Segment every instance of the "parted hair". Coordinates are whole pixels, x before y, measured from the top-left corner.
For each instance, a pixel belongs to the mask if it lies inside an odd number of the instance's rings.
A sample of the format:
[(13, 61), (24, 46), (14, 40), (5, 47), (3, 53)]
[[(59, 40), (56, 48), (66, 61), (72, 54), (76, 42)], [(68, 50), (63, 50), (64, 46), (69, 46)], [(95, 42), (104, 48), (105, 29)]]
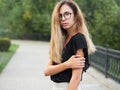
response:
[(77, 4), (72, 0), (60, 0), (56, 5), (54, 8), (52, 15), (51, 30), (50, 48), (49, 53), (49, 57), (52, 61), (57, 63), (61, 63), (62, 58), (61, 55), (62, 57), (62, 52), (65, 39), (66, 35), (66, 34), (62, 29), (60, 25), (59, 12), (60, 9), (62, 5), (66, 4), (67, 5), (72, 9), (74, 14), (75, 20), (75, 31), (76, 29), (79, 33), (83, 34), (86, 40), (88, 49), (88, 53), (91, 54), (95, 52), (96, 50), (96, 49), (93, 43), (87, 28), (83, 14), (81, 10)]

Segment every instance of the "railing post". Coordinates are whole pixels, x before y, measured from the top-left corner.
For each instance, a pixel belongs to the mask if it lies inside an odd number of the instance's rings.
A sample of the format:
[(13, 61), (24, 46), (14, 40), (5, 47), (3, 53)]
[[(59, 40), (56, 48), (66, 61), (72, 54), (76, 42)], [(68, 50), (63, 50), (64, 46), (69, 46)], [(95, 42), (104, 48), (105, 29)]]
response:
[(106, 54), (105, 67), (105, 76), (107, 79), (108, 75), (108, 45), (106, 45)]
[(91, 55), (89, 55), (89, 62), (91, 66), (91, 61), (92, 63), (91, 59)]

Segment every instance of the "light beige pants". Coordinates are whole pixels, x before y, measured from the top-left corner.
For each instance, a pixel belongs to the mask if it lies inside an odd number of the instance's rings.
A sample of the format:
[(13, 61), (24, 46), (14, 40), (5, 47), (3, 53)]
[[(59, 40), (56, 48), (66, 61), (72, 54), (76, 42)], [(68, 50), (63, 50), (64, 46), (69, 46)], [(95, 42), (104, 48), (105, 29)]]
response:
[[(53, 81), (53, 89), (51, 90), (68, 90), (68, 83), (54, 83)], [(82, 90), (80, 88), (77, 90)]]

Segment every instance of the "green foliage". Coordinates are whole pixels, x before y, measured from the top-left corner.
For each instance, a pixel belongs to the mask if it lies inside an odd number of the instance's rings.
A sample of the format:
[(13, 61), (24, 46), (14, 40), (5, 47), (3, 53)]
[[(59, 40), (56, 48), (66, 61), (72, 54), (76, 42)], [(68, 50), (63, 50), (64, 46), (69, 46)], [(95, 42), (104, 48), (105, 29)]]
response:
[(120, 1), (118, 0), (80, 0), (82, 1), (76, 0), (81, 7), (81, 8), (84, 13), (88, 26), (89, 29), (92, 36), (92, 38), (95, 44), (98, 45), (104, 46), (109, 45), (109, 48), (117, 49), (120, 50), (120, 34), (119, 36), (120, 32), (120, 27), (119, 22), (120, 24), (120, 17), (119, 19), (120, 13), (120, 5), (119, 7)]
[[(0, 0), (0, 35), (4, 36), (3, 35), (2, 32), (14, 32), (13, 34), (19, 35), (18, 36), (18, 37), (23, 35), (27, 33), (39, 33), (46, 36), (50, 36), (51, 26), (51, 17), (52, 11), (56, 2), (60, 0)], [(109, 48), (117, 49), (120, 50), (120, 35), (119, 37), (120, 31), (120, 27), (119, 22), (120, 24), (120, 17), (119, 19), (120, 13), (120, 0), (75, 0), (82, 10), (84, 14), (88, 27), (89, 30), (92, 36), (92, 38), (95, 44), (98, 45), (104, 46), (109, 45)]]
[(0, 38), (0, 51), (8, 51), (9, 47), (10, 47), (11, 43), (10, 39), (6, 38)]
[[(51, 14), (53, 9), (54, 3), (55, 5), (56, 0), (27, 0), (1, 0), (0, 5), (1, 5), (0, 8), (4, 8), (0, 10), (0, 12), (2, 12), (0, 16), (0, 18), (4, 18), (3, 22), (4, 21), (5, 23), (4, 24), (2, 23), (0, 24), (2, 27), (0, 29), (2, 30), (3, 27), (4, 31), (6, 28), (9, 28), (9, 31), (7, 32), (21, 33), (38, 33), (45, 34), (50, 36), (51, 24)], [(7, 14), (4, 12), (5, 10), (7, 13)], [(7, 15), (4, 15), (5, 14)]]

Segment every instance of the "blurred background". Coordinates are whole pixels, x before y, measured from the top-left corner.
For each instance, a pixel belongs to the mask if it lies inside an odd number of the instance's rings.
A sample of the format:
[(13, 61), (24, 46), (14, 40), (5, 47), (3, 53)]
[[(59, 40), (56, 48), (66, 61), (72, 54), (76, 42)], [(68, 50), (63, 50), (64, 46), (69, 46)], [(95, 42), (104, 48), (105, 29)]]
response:
[[(53, 9), (55, 5), (59, 0), (0, 0), (0, 72), (3, 72), (2, 71), (16, 51), (19, 46), (19, 44), (12, 43), (12, 40), (24, 40), (41, 41), (45, 41), (49, 42), (50, 38), (51, 30), (51, 16)], [(91, 55), (90, 56), (90, 60), (91, 66), (92, 66), (96, 69), (104, 74), (106, 78), (109, 77), (111, 78), (118, 83), (120, 83), (120, 0), (75, 0), (80, 7), (84, 14), (88, 28), (94, 43), (95, 43), (97, 50), (95, 54)]]
[[(49, 40), (50, 36), (51, 26), (51, 16), (53, 8), (57, 1), (60, 1), (58, 0), (0, 0), (0, 37), (8, 37), (14, 39), (27, 39), (40, 40), (40, 39), (44, 40)], [(90, 34), (91, 33), (93, 40), (96, 45), (104, 46), (109, 45), (110, 48), (120, 50), (120, 35), (119, 37), (120, 31), (120, 27), (119, 22), (120, 24), (120, 17), (119, 19), (120, 13), (120, 0), (75, 0), (82, 10), (86, 19), (87, 24), (89, 29)]]

